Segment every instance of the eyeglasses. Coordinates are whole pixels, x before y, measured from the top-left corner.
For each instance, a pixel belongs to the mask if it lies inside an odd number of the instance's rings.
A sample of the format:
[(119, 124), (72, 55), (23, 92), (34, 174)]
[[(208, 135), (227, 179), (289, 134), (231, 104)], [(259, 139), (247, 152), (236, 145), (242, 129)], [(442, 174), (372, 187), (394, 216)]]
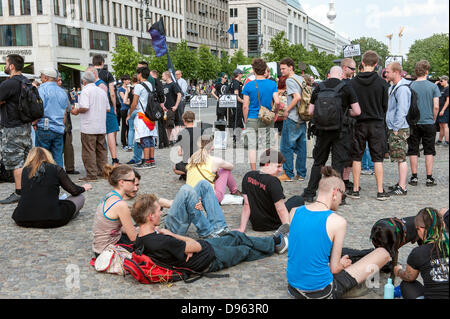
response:
[(134, 184), (135, 180), (133, 179), (122, 179), (122, 181), (131, 182), (133, 182)]
[(336, 189), (341, 193), (342, 197), (342, 200), (345, 200), (347, 196), (345, 192), (346, 191), (343, 191), (339, 188)]
[(356, 69), (356, 68), (348, 66), (345, 66), (348, 68), (353, 71), (357, 70)]

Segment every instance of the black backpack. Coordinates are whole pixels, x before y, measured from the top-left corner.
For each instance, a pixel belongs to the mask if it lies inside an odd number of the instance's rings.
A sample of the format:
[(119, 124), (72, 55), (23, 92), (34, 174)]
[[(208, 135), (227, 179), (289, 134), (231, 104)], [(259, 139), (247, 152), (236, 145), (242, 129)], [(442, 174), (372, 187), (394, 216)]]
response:
[(317, 127), (317, 129), (322, 130), (328, 131), (333, 130), (340, 130), (342, 126), (344, 119), (344, 114), (342, 104), (342, 96), (340, 92), (342, 88), (347, 84), (344, 82), (339, 83), (335, 88), (328, 88), (322, 81), (319, 85), (320, 90), (317, 96), (317, 98), (314, 104), (314, 112), (312, 121)]
[(37, 88), (27, 79), (21, 79), (23, 80), (16, 79), (20, 84), (21, 87), (20, 92), (19, 103), (18, 107), (20, 120), (24, 123), (30, 123), (43, 117), (44, 113), (44, 108), (42, 99), (41, 99)]
[(147, 118), (154, 122), (158, 121), (163, 118), (164, 113), (157, 98), (156, 91), (157, 90), (151, 91), (150, 90), (145, 83), (141, 83), (147, 91), (148, 93), (147, 105), (145, 109), (144, 108), (144, 112)]
[(417, 92), (413, 89), (411, 87), (411, 83), (409, 84), (404, 84), (397, 87), (392, 93), (395, 97), (397, 104), (398, 102), (397, 98), (395, 94), (398, 89), (403, 86), (404, 86), (408, 87), (411, 93), (410, 105), (408, 113), (406, 117), (409, 126), (413, 126), (417, 125), (417, 124), (420, 119), (420, 111), (418, 105), (418, 101)]

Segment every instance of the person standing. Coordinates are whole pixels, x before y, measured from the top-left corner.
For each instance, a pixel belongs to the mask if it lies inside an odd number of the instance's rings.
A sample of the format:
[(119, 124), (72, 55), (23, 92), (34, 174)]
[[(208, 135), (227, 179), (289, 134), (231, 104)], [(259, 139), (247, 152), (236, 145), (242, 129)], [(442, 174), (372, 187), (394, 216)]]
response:
[(240, 138), (240, 131), (244, 128), (243, 115), (242, 107), (244, 102), (242, 92), (243, 85), (242, 84), (243, 71), (239, 69), (235, 69), (233, 73), (233, 80), (231, 84), (231, 91), (236, 95), (237, 99), (237, 104), (236, 109), (232, 109), (229, 126), (233, 128), (233, 140), (234, 146)]
[(392, 162), (398, 162), (399, 178), (398, 183), (390, 188), (389, 195), (403, 196), (407, 195), (406, 184), (408, 169), (407, 159), (406, 161), (408, 144), (407, 140), (410, 135), (410, 128), (406, 119), (410, 106), (411, 94), (410, 89), (406, 86), (411, 82), (402, 78), (402, 66), (397, 62), (389, 64), (386, 68), (386, 80), (393, 83), (388, 92), (389, 95), (388, 108), (386, 115), (386, 123), (388, 130), (388, 134), (389, 154)]
[(386, 82), (376, 73), (375, 68), (378, 63), (379, 57), (377, 53), (373, 51), (366, 51), (362, 58), (363, 72), (360, 72), (351, 82), (359, 101), (361, 110), (361, 114), (356, 118), (357, 122), (355, 126), (354, 139), (352, 139), (353, 181), (353, 189), (349, 190), (347, 194), (349, 198), (360, 199), (359, 189), (361, 170), (361, 161), (364, 155), (367, 142), (369, 147), (371, 158), (374, 163), (374, 167), (377, 186), (377, 200), (387, 200), (390, 196), (383, 190), (383, 169), (385, 134), (384, 125), (384, 120), (388, 105), (388, 96)]
[(128, 146), (128, 133), (127, 135), (129, 129), (126, 120), (130, 106), (129, 93), (130, 93), (131, 81), (129, 75), (123, 75), (121, 78), (122, 86), (118, 89), (119, 101), (121, 106), (120, 108), (121, 128), (121, 140), (122, 146), (125, 151), (132, 150)]
[(30, 82), (22, 73), (24, 65), (24, 60), (21, 55), (11, 54), (6, 57), (6, 61), (4, 72), (11, 76), (0, 84), (0, 149), (2, 161), (6, 170), (12, 170), (15, 184), (15, 191), (5, 199), (0, 201), (0, 204), (11, 204), (19, 201), (22, 189), (21, 184), (22, 168), (32, 146), (31, 129), (31, 123), (23, 123), (20, 118), (19, 109), (19, 99), (21, 91), (21, 81)]
[(416, 186), (418, 182), (417, 172), (418, 168), (419, 145), (421, 140), (424, 151), (426, 171), (426, 186), (436, 186), (436, 181), (432, 176), (434, 160), (434, 156), (436, 155), (435, 146), (436, 131), (435, 124), (439, 110), (439, 98), (441, 95), (437, 85), (427, 80), (430, 67), (430, 63), (424, 59), (416, 63), (415, 72), (416, 80), (411, 83), (411, 87), (417, 94), (417, 102), (420, 112), (420, 118), (416, 125), (412, 130), (411, 134), (408, 140), (408, 154), (410, 161), (411, 171), (412, 175), (409, 182), (409, 185)]
[(184, 115), (185, 103), (185, 97), (188, 92), (188, 85), (185, 79), (182, 78), (182, 73), (180, 69), (175, 72), (176, 80), (182, 94), (182, 96), (178, 109), (178, 115), (179, 119), (182, 119), (183, 113)]
[(116, 99), (115, 88), (114, 82), (115, 82), (113, 75), (105, 68), (104, 63), (104, 59), (102, 55), (95, 55), (93, 58), (92, 63), (97, 70), (99, 80), (96, 81), (96, 85), (104, 84), (106, 88), (106, 92), (108, 96), (108, 100), (110, 108), (107, 114), (106, 123), (106, 130), (108, 147), (111, 155), (113, 164), (119, 164), (119, 160), (117, 159), (116, 138), (117, 133), (119, 130), (119, 125), (117, 117)]
[[(441, 96), (439, 99), (439, 112), (437, 120), (438, 124), (439, 122), (440, 131), (438, 140), (435, 145), (449, 146), (449, 129), (448, 125), (449, 121), (449, 83), (448, 85), (449, 77), (447, 76), (440, 76), (438, 83), (439, 83), (438, 87), (440, 88)], [(445, 141), (442, 140), (445, 138)]]
[[(165, 82), (164, 87), (165, 102), (164, 106), (167, 113), (168, 120), (166, 124), (167, 134), (169, 141), (169, 146), (175, 144), (176, 140), (177, 134), (172, 134), (174, 128), (182, 125), (181, 118), (178, 109), (182, 100), (182, 93), (179, 87), (172, 79), (171, 75), (169, 71), (165, 71), (162, 75), (162, 80)], [(173, 124), (169, 122), (169, 118), (173, 118)]]
[(70, 105), (66, 92), (56, 84), (58, 75), (56, 70), (52, 68), (49, 68), (42, 71), (40, 76), (42, 83), (38, 90), (44, 106), (44, 116), (37, 122), (36, 137), (36, 146), (47, 149), (51, 154), (57, 165), (63, 168), (64, 164), (63, 160), (64, 136), (65, 125), (64, 124), (65, 114)]
[(221, 96), (227, 93), (227, 83), (228, 77), (226, 73), (225, 72), (221, 72), (219, 76), (219, 78), (213, 87), (211, 94), (217, 101), (216, 111), (217, 121), (225, 120), (227, 116), (227, 109), (225, 108), (220, 108), (219, 105), (219, 101)]
[[(287, 105), (284, 111), (284, 120), (281, 136), (281, 142), (280, 149), (286, 160), (283, 165), (284, 173), (278, 178), (282, 181), (288, 182), (294, 179), (301, 181), (305, 179), (307, 170), (306, 167), (306, 159), (307, 155), (306, 148), (306, 123), (299, 118), (298, 107), (301, 99), (302, 91), (303, 78), (295, 74), (294, 65), (294, 61), (290, 58), (285, 58), (280, 63), (280, 69), (283, 76), (287, 77), (286, 82)], [(294, 154), (296, 155), (295, 168), (297, 173), (294, 177)]]
[(109, 108), (108, 98), (104, 90), (98, 87), (95, 83), (95, 71), (87, 69), (82, 78), (84, 87), (79, 98), (79, 107), (72, 110), (72, 115), (80, 115), (80, 127), (82, 150), (82, 160), (86, 170), (86, 176), (81, 178), (80, 181), (91, 182), (97, 180), (99, 176), (103, 176), (103, 171), (104, 167), (107, 163), (107, 151), (105, 143), (106, 125), (106, 114)]

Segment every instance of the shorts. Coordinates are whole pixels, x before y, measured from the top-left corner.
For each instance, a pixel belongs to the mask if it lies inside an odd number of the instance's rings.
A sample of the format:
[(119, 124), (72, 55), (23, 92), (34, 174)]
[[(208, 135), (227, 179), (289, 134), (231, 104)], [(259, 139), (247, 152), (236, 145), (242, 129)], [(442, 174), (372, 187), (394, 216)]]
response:
[(389, 151), (391, 162), (397, 162), (401, 163), (406, 161), (407, 157), (407, 153), (408, 145), (407, 139), (409, 138), (410, 132), (410, 128), (399, 129), (397, 136), (393, 134), (393, 130), (389, 129), (388, 137)]
[(187, 171), (186, 169), (187, 163), (181, 162), (180, 162), (175, 165), (175, 169), (178, 171), (181, 171), (185, 173), (186, 175)]
[(9, 128), (4, 127), (0, 128), (0, 142), (1, 154), (2, 160), (6, 170), (12, 170), (22, 168), (28, 155), (28, 154), (32, 147), (31, 130), (31, 124), (27, 123), (17, 127)]
[(411, 130), (411, 134), (407, 141), (408, 145), (408, 151), (407, 156), (419, 156), (419, 148), (421, 141), (423, 146), (424, 151), (424, 155), (431, 155), (435, 156), (436, 154), (435, 147), (436, 129), (434, 124), (424, 124), (422, 125), (418, 124)]
[(373, 162), (383, 162), (384, 158), (385, 150), (385, 129), (383, 121), (372, 121), (368, 122), (360, 122), (355, 125), (354, 137), (352, 140), (352, 160), (354, 161), (361, 162), (363, 157), (366, 146), (366, 142), (368, 143), (369, 147), (370, 154)]
[(142, 149), (155, 147), (155, 140), (153, 136), (146, 136), (148, 137), (144, 137), (140, 138), (140, 142), (138, 143), (141, 147)]
[(333, 275), (333, 281), (326, 287), (320, 290), (308, 292), (303, 292), (295, 288), (288, 284), (288, 291), (290, 295), (297, 299), (338, 299), (342, 298), (344, 294), (351, 290), (353, 288), (357, 286), (357, 281), (349, 274), (344, 270), (343, 270), (337, 274)]
[(275, 139), (275, 131), (271, 130), (274, 128), (274, 123), (266, 124), (258, 119), (248, 119), (246, 124), (246, 128), (243, 133), (244, 143), (244, 147), (249, 150), (257, 150), (259, 146), (263, 146), (267, 149), (269, 149)]

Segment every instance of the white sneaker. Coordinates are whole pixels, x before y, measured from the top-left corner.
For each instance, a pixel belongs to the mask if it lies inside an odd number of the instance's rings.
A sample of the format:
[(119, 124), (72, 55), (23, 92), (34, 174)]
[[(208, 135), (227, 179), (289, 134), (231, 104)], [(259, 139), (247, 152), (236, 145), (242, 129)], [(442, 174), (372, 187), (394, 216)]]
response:
[(223, 199), (221, 203), (221, 205), (242, 205), (243, 203), (243, 197), (230, 194), (225, 194)]

